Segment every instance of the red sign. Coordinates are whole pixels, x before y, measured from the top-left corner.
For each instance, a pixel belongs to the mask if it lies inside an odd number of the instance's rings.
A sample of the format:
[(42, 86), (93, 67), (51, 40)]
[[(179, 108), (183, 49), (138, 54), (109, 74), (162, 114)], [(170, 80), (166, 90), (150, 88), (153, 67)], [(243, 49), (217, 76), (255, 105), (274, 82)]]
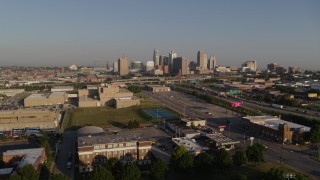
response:
[(230, 105), (230, 107), (239, 107), (243, 105), (243, 103), (241, 102), (231, 102)]
[(217, 127), (220, 129), (223, 129), (227, 127), (224, 125), (222, 125)]

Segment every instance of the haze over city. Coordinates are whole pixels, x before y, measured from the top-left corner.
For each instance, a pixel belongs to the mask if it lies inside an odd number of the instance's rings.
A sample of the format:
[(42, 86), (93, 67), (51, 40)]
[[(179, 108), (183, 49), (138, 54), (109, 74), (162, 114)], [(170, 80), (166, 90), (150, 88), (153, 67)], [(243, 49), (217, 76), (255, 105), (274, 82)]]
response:
[(196, 60), (197, 50), (204, 50), (209, 55), (216, 55), (218, 65), (229, 65), (240, 66), (242, 62), (249, 60), (256, 60), (259, 68), (265, 68), (268, 63), (274, 62), (287, 66), (297, 66), (307, 69), (319, 70), (320, 44), (320, 1), (314, 1), (192, 1), (145, 1), (13, 1), (1, 2), (0, 7), (0, 55), (1, 66), (17, 65), (22, 66), (67, 66), (72, 64), (88, 66), (104, 66), (107, 61), (111, 63), (123, 55), (127, 56), (129, 60), (136, 60), (143, 61), (152, 60), (153, 50), (158, 49), (161, 55), (168, 55), (169, 51), (174, 50), (180, 56), (186, 57), (191, 61)]

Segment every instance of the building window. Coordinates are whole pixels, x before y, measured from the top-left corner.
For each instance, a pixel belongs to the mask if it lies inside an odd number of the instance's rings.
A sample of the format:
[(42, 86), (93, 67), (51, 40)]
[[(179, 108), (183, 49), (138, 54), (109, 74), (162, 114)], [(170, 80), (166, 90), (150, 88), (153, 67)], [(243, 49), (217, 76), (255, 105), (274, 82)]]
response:
[(112, 148), (113, 147), (111, 143), (110, 145), (109, 143), (108, 148)]
[(120, 149), (122, 146), (123, 148), (123, 144), (119, 144)]

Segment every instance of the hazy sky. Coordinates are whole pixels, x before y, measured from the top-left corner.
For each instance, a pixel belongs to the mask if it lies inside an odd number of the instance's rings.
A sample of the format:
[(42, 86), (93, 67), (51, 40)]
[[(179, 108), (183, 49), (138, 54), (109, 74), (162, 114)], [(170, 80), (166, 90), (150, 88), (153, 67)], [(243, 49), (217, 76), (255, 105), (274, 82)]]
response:
[(55, 66), (82, 65), (105, 65), (107, 61), (112, 62), (124, 54), (131, 60), (139, 60), (144, 61), (152, 59), (153, 49), (158, 49), (161, 55), (168, 55), (170, 50), (175, 50), (180, 55), (195, 61), (197, 50), (203, 50), (209, 55), (215, 54), (218, 65), (232, 65), (239, 66), (243, 61), (256, 59), (259, 68), (266, 68), (266, 64), (273, 62), (286, 66), (300, 66), (306, 69), (320, 69), (320, 0), (294, 0), (223, 0), (219, 1), (209, 0), (157, 0), (129, 0), (125, 1), (117, 0), (54, 0), (50, 1), (36, 0), (20, 1), (11, 0), (0, 2), (0, 66), (13, 65)]

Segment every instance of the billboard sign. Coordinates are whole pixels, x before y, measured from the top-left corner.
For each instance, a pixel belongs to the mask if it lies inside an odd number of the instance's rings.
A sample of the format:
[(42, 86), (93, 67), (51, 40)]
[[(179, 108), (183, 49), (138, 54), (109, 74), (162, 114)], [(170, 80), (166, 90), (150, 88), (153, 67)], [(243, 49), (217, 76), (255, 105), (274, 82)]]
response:
[(317, 93), (308, 93), (308, 98), (316, 98), (317, 97)]
[(230, 107), (239, 107), (243, 105), (243, 102), (231, 102), (230, 105)]

